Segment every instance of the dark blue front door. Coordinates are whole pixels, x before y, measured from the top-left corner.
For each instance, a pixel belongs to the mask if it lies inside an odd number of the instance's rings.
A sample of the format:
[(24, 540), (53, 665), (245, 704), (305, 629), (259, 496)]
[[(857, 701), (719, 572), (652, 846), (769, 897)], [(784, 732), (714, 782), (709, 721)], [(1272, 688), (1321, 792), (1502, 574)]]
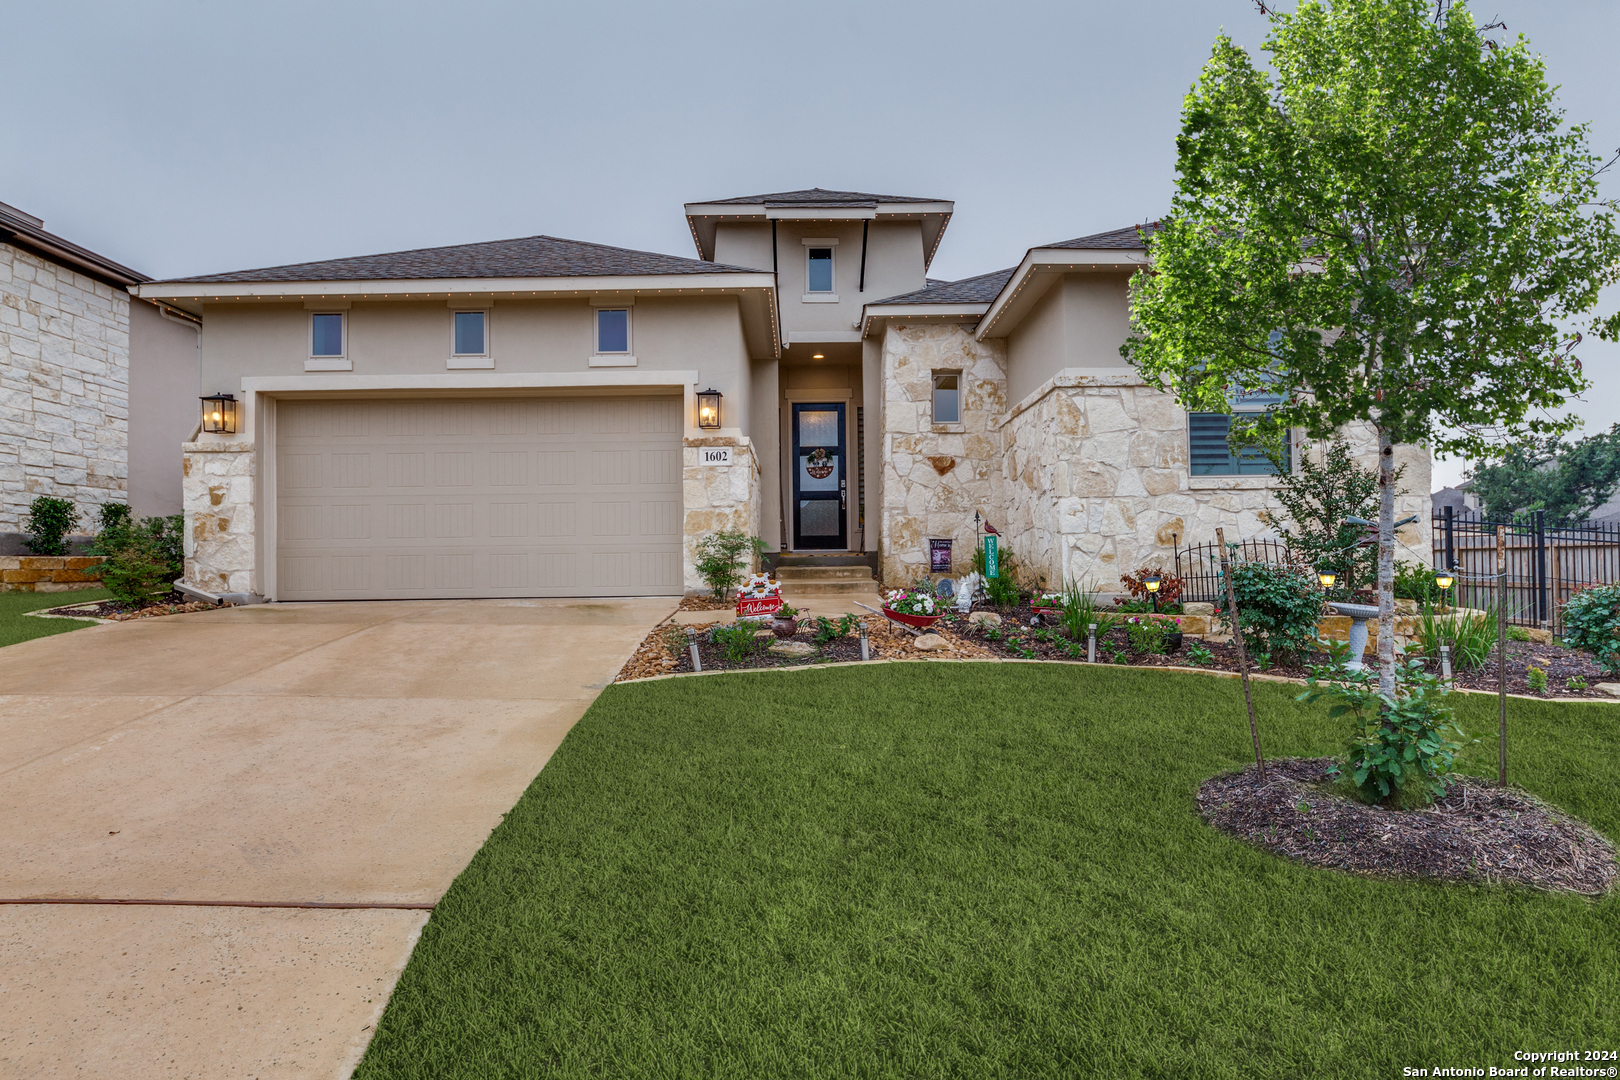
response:
[(794, 501), (793, 545), (795, 549), (847, 549), (847, 497), (845, 423), (845, 405), (841, 403), (815, 404), (796, 404), (792, 406), (793, 497)]

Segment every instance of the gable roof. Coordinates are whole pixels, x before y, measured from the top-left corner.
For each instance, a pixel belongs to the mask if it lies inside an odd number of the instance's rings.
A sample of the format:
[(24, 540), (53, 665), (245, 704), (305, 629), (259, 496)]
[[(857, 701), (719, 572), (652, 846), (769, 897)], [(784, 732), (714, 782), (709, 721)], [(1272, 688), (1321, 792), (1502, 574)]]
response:
[(803, 190), (709, 200), (693, 205), (753, 205), (807, 207), (874, 207), (880, 204), (949, 202), (949, 200), (925, 197), (910, 197), (812, 188)]
[(1160, 221), (1151, 221), (1141, 225), (1112, 230), (1064, 241), (1043, 245), (1039, 249), (1118, 250), (1146, 250), (1142, 234), (1150, 236), (1161, 229)]
[(111, 285), (125, 287), (150, 280), (144, 274), (117, 263), (45, 230), (42, 219), (0, 202), (0, 241), (29, 251), (53, 262)]
[(541, 235), (531, 237), (403, 251), (165, 280), (158, 284), (195, 283), (302, 282), (498, 278), (609, 277), (679, 274), (756, 273), (746, 269), (686, 258)]
[(924, 289), (875, 301), (866, 306), (928, 304), (988, 304), (992, 302), (1010, 278), (1016, 268), (1007, 268), (992, 272), (951, 282), (931, 281)]

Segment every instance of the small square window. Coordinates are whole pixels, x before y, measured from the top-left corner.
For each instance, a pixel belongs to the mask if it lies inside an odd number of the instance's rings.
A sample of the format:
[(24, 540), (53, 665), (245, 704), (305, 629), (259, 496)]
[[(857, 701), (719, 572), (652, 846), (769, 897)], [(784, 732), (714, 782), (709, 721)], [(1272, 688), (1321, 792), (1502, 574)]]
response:
[(630, 329), (629, 309), (597, 309), (596, 314), (596, 352), (601, 353), (628, 353), (630, 349), (629, 343)]
[(829, 247), (811, 247), (807, 249), (807, 278), (806, 293), (834, 293), (834, 264), (833, 249)]
[(316, 313), (311, 318), (312, 334), (311, 357), (344, 357), (344, 315), (340, 313)]
[(456, 312), (454, 316), (454, 354), (460, 356), (480, 356), (486, 353), (486, 313), (482, 311)]
[(960, 423), (960, 384), (961, 377), (959, 372), (941, 371), (933, 373), (932, 410), (932, 423), (937, 424), (953, 424)]

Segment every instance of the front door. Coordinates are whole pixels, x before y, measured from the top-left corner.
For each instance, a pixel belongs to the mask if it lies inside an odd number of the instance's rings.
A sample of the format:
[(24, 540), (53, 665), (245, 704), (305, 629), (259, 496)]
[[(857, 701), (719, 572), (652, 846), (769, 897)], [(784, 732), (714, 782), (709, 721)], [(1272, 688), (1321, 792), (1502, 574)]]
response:
[(794, 404), (792, 416), (793, 488), (794, 507), (793, 544), (794, 549), (847, 549), (847, 499), (845, 421), (845, 405), (840, 403), (824, 404)]

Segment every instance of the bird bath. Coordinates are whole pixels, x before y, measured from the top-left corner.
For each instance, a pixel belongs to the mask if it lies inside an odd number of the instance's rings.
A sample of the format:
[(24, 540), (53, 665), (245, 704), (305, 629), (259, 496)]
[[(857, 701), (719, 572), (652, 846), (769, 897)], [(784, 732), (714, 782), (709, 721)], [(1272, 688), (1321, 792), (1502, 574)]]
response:
[(1328, 605), (1341, 615), (1352, 618), (1352, 624), (1348, 634), (1349, 657), (1345, 666), (1347, 670), (1359, 671), (1364, 668), (1363, 657), (1368, 639), (1367, 620), (1379, 617), (1379, 610), (1377, 606), (1338, 602), (1332, 602)]

